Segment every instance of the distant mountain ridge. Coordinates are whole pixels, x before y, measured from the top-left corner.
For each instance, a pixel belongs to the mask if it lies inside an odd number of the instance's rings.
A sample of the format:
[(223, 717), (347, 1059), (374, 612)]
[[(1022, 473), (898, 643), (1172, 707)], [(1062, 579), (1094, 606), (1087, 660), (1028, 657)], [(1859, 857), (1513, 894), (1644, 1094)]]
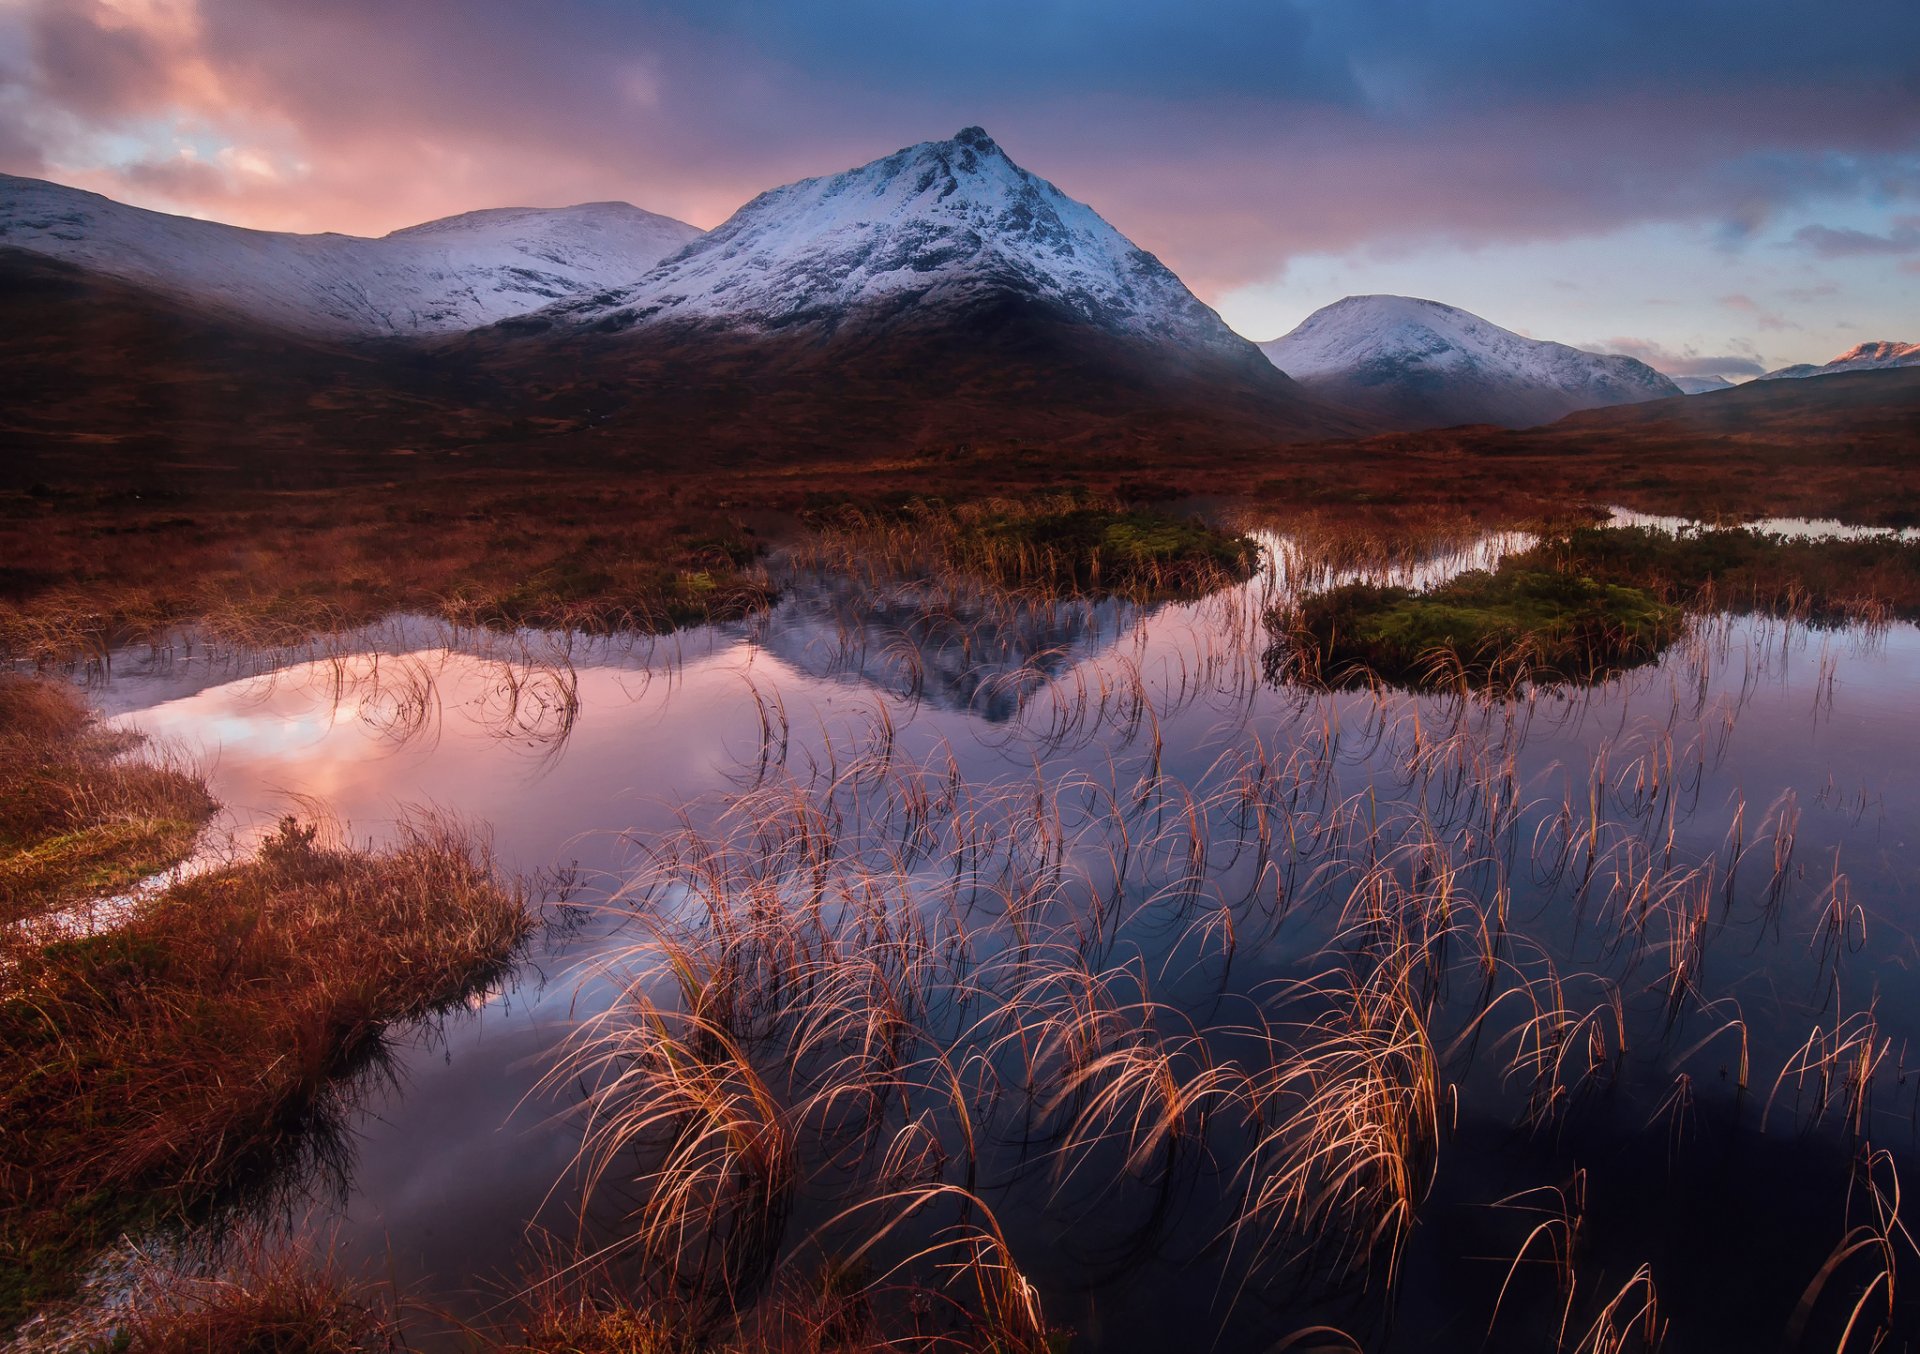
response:
[(1683, 394), (1693, 395), (1710, 393), (1733, 388), (1735, 383), (1720, 375), (1692, 376), (1681, 375), (1669, 377)]
[(1387, 295), (1349, 296), (1314, 313), (1288, 334), (1259, 347), (1311, 395), (1368, 412), (1398, 430), (1481, 423), (1520, 428), (1544, 424), (1579, 410), (1670, 397), (1682, 392), (1672, 381), (1637, 359), (1590, 352), (1562, 344), (1526, 338), (1461, 309), (1431, 300)]
[(1883, 340), (1862, 343), (1824, 364), (1795, 364), (1766, 373), (1761, 379), (1797, 379), (1838, 373), (1886, 369), (1920, 365), (1920, 343), (1907, 343)]
[(27, 250), (175, 296), (191, 304), (292, 332), (340, 338), (405, 337), (465, 331), (565, 299), (626, 283), (701, 234), (691, 225), (614, 201), (551, 209), (507, 208), (476, 211), (398, 230), (380, 238), (257, 231), (132, 207), (92, 193), (39, 180), (0, 175), (0, 246)]
[[(23, 427), (79, 429), (91, 418), (85, 390), (110, 389), (141, 439), (299, 445), (321, 434), (370, 442), (459, 446), (567, 438), (680, 465), (715, 456), (794, 459), (988, 447), (1262, 446), (1378, 431), (1366, 414), (1328, 406), (1302, 391), (1159, 263), (1086, 206), (1015, 164), (980, 127), (759, 195), (710, 234), (621, 204), (472, 212), (375, 239), (262, 233), (154, 213), (36, 180), (0, 179), (1, 320)], [(246, 426), (222, 414), (244, 407)]]

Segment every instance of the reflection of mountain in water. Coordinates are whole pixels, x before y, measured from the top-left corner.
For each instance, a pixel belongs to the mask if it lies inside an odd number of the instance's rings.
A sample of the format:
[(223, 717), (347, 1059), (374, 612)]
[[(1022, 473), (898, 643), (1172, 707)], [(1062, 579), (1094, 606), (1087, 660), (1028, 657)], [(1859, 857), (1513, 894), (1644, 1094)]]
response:
[(792, 579), (759, 640), (765, 649), (808, 676), (873, 685), (888, 692), (1000, 722), (1014, 718), (1032, 693), (1074, 663), (1110, 645), (1151, 608), (1115, 598), (1045, 599), (982, 587), (961, 590), (925, 582), (883, 582), (841, 574), (808, 573)]

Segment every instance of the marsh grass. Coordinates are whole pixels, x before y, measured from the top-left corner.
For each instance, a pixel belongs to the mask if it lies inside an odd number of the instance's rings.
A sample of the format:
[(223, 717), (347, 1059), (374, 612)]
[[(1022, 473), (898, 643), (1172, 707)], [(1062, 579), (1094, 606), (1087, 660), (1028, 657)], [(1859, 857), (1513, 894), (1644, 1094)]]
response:
[(95, 1347), (98, 1354), (388, 1354), (406, 1347), (390, 1294), (380, 1286), (347, 1274), (304, 1252), (255, 1240), (216, 1277), (197, 1277), (155, 1266), (136, 1277), (132, 1297), (115, 1329)]
[[(1739, 709), (1706, 710), (1709, 670), (1731, 660), (1730, 688), (1751, 689), (1790, 625), (1770, 625), (1742, 661), (1696, 620), (1666, 671), (1645, 678), (1651, 714), (1594, 735), (1581, 762), (1541, 769), (1520, 755), (1531, 728), (1609, 709), (1591, 690), (1445, 688), (1434, 695), (1297, 688), (1269, 727), (1230, 722), (1260, 682), (1258, 603), (1235, 589), (1204, 599), (1237, 636), (1145, 658), (1139, 647), (1058, 671), (995, 732), (1022, 770), (974, 783), (954, 751), (919, 740), (885, 701), (810, 740), (773, 691), (753, 693), (761, 748), (723, 799), (647, 845), (644, 869), (615, 906), (632, 909), (630, 944), (594, 969), (596, 1010), (546, 1081), (584, 1130), (576, 1174), (613, 1224), (599, 1259), (628, 1268), (624, 1284), (558, 1288), (526, 1325), (525, 1351), (866, 1348), (883, 1333), (898, 1346), (1039, 1352), (1062, 1338), (1022, 1251), (1034, 1234), (1000, 1227), (1006, 1198), (1073, 1217), (1106, 1248), (1140, 1255), (1198, 1233), (1220, 1270), (1218, 1310), (1271, 1300), (1388, 1329), (1437, 1181), (1450, 1182), (1461, 1102), (1545, 1153), (1613, 1114), (1672, 1144), (1678, 1170), (1697, 1163), (1684, 1127), (1702, 1106), (1730, 1104), (1760, 1133), (1791, 1131), (1814, 1147), (1861, 1144), (1900, 1076), (1879, 1014), (1830, 1004), (1802, 1048), (1786, 1048), (1715, 984), (1717, 955), (1810, 924), (1819, 968), (1813, 1005), (1838, 994), (1866, 916), (1838, 869), (1810, 884), (1797, 802), (1701, 804)], [(1457, 1295), (1460, 1324), (1512, 1329), (1543, 1306), (1518, 1291), (1539, 1271), (1554, 1285), (1543, 1349), (1649, 1350), (1667, 1338), (1668, 1272), (1587, 1264), (1580, 1202), (1567, 1197)], [(1807, 1291), (1813, 1327), (1857, 1348), (1896, 1326), (1892, 1270), (1910, 1252), (1890, 1178)], [(1578, 924), (1567, 954), (1530, 931), (1561, 917)], [(1209, 762), (1178, 741), (1215, 712)], [(427, 704), (396, 669), (396, 711)], [(291, 835), (273, 849), (299, 859), (315, 848)], [(904, 534), (897, 559), (926, 558)]]
[(0, 925), (118, 892), (186, 857), (215, 805), (200, 779), (176, 764), (130, 755), (140, 739), (99, 726), (78, 691), (65, 683), (0, 672)]
[(1584, 527), (1549, 539), (1526, 557), (1543, 565), (1650, 592), (1667, 601), (1689, 606), (1782, 616), (1817, 624), (1920, 618), (1920, 542), (1895, 538), (1811, 539), (1790, 537), (1758, 527), (1700, 528), (1670, 533), (1646, 527)]
[(387, 480), (324, 492), (276, 490), (183, 492), (154, 485), (141, 494), (76, 485), (9, 506), (0, 492), (0, 553), (26, 567), (0, 573), (0, 658), (31, 664), (103, 663), (121, 645), (162, 641), (183, 629), (211, 642), (254, 648), (284, 646), (410, 611), (495, 628), (531, 625), (592, 631), (664, 631), (699, 621), (736, 617), (765, 605), (772, 592), (760, 559), (766, 542), (733, 511), (689, 502), (681, 489), (660, 487), (644, 477), (566, 487), (549, 476), (513, 477), (510, 484), (450, 476), (428, 489)]
[[(1258, 657), (1223, 649), (1161, 662), (1151, 678), (1119, 656), (1054, 681), (1023, 708), (1006, 738), (1036, 763), (1032, 775), (972, 784), (938, 745), (914, 754), (884, 712), (789, 768), (787, 714), (763, 700), (758, 770), (713, 815), (657, 840), (629, 898), (647, 938), (608, 960), (620, 996), (585, 1028), (552, 1085), (584, 1088), (590, 1182), (628, 1206), (620, 1249), (661, 1287), (724, 1323), (752, 1310), (820, 1249), (874, 1263), (873, 1300), (934, 1256), (950, 1279), (927, 1287), (1012, 1344), (1052, 1329), (1019, 1247), (990, 1221), (1007, 1195), (1084, 1220), (1101, 1253), (1150, 1253), (1169, 1238), (1169, 1214), (1210, 1237), (1223, 1309), (1253, 1294), (1319, 1311), (1361, 1305), (1375, 1333), (1389, 1325), (1429, 1198), (1444, 1177), (1463, 1100), (1544, 1149), (1622, 1111), (1683, 1163), (1698, 1161), (1689, 1123), (1726, 1108), (1755, 1133), (1792, 1131), (1843, 1147), (1862, 1136), (1896, 1076), (1886, 1032), (1863, 1014), (1835, 1029), (1829, 1012), (1803, 1048), (1758, 1039), (1741, 1004), (1715, 990), (1716, 954), (1812, 919), (1820, 992), (1845, 965), (1865, 921), (1842, 876), (1809, 879), (1790, 794), (1762, 813), (1735, 797), (1718, 822), (1699, 799), (1738, 710), (1710, 714), (1695, 674), (1730, 660), (1714, 624), (1692, 624), (1676, 657), (1669, 719), (1659, 676), (1647, 679), (1651, 712), (1582, 748), (1591, 761), (1529, 771), (1520, 751), (1536, 722), (1580, 721), (1598, 704), (1587, 687), (1552, 699), (1536, 689), (1307, 692), (1270, 728), (1221, 738), (1215, 758), (1176, 775), (1163, 751), (1183, 701), (1235, 700)], [(1668, 1276), (1583, 1264), (1582, 1227), (1571, 1203), (1509, 1251), (1516, 1272), (1551, 1264), (1560, 1349), (1651, 1350), (1668, 1338)], [(1519, 1298), (1501, 1318), (1497, 1260), (1478, 1316), (1510, 1336)], [(1566, 954), (1529, 934), (1541, 917), (1566, 918), (1578, 937)], [(1047, 760), (1100, 737), (1119, 750), (1091, 766)], [(1744, 662), (1766, 664), (1785, 622), (1770, 624)], [(1854, 1330), (1893, 1323), (1876, 1292)]]
[(1114, 499), (1076, 495), (1042, 495), (1023, 499), (993, 498), (953, 503), (917, 499), (894, 513), (847, 511), (797, 555), (808, 562), (859, 556), (864, 566), (903, 576), (965, 575), (1000, 587), (1045, 595), (1112, 594), (1143, 600), (1203, 594), (1250, 577), (1259, 561), (1258, 545), (1247, 536), (1212, 526), (1196, 516), (1181, 516), (1125, 505)]
[(1269, 627), (1280, 640), (1270, 656), (1271, 672), (1336, 685), (1361, 685), (1376, 679), (1416, 687), (1514, 685), (1526, 681), (1590, 683), (1654, 659), (1685, 630), (1685, 614), (1764, 614), (1810, 625), (1875, 624), (1920, 616), (1920, 543), (1891, 538), (1850, 540), (1799, 539), (1755, 528), (1699, 528), (1670, 533), (1648, 527), (1583, 525), (1564, 521), (1544, 525), (1538, 538), (1507, 553), (1494, 567), (1474, 570), (1424, 589), (1369, 582), (1333, 583), (1324, 567), (1297, 595), (1282, 599), (1269, 613)]
[(671, 1300), (637, 1292), (591, 1258), (543, 1260), (522, 1288), (497, 1304), (487, 1325), (448, 1321), (444, 1314), (413, 1305), (389, 1286), (351, 1275), (312, 1252), (249, 1238), (242, 1252), (212, 1275), (194, 1275), (154, 1264), (136, 1276), (126, 1312), (107, 1326), (87, 1354), (384, 1354), (415, 1347), (409, 1336), (431, 1329), (439, 1346), (475, 1354), (873, 1354), (905, 1348), (931, 1354), (1060, 1354), (1064, 1339), (1027, 1346), (969, 1328), (929, 1289), (876, 1292), (872, 1276), (856, 1264), (829, 1261), (789, 1277), (751, 1309), (721, 1327)]
[(450, 824), (421, 819), (406, 827), (394, 847), (373, 854), (328, 848), (290, 818), (255, 858), (177, 882), (142, 904), (114, 931), (49, 939), (26, 927), (6, 933), (0, 1000), (0, 1268), (0, 1324), (65, 1291), (88, 1256), (123, 1230), (192, 1217), (224, 1196), (236, 1180), (298, 1145), (330, 1082), (366, 1060), (390, 1024), (442, 1010), (502, 973), (531, 925), (521, 893), (497, 880), (484, 850)]

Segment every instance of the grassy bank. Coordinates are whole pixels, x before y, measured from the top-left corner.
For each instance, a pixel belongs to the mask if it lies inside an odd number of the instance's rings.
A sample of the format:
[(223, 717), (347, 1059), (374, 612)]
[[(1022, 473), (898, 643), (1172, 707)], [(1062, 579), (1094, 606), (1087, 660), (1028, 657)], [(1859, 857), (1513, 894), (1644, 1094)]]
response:
[(390, 480), (317, 489), (306, 484), (233, 490), (190, 482), (105, 491), (95, 484), (45, 485), (0, 496), (0, 657), (62, 663), (192, 624), (211, 638), (254, 647), (289, 643), (411, 609), (466, 624), (655, 630), (741, 613), (765, 602), (768, 583), (757, 565), (765, 540), (741, 515), (657, 481), (615, 482), (557, 475), (469, 476), (451, 473), (428, 480)]
[(501, 971), (530, 927), (524, 899), (495, 878), (483, 851), (451, 827), (418, 825), (387, 851), (369, 854), (328, 849), (290, 819), (254, 858), (176, 884), (140, 907), (122, 927), (104, 934), (48, 940), (19, 928), (6, 932), (0, 962), (0, 1283), (0, 1329), (68, 1289), (89, 1257), (124, 1230), (193, 1217), (229, 1194), (235, 1182), (295, 1145), (328, 1084), (373, 1051), (388, 1023), (436, 1012)]
[[(968, 1326), (949, 1319), (927, 1289), (907, 1313), (883, 1316), (861, 1273), (830, 1265), (806, 1281), (787, 1284), (731, 1319), (718, 1320), (668, 1299), (641, 1300), (591, 1276), (595, 1267), (575, 1262), (536, 1276), (524, 1290), (503, 1302), (494, 1328), (467, 1328), (452, 1336), (452, 1345), (474, 1354), (858, 1354), (898, 1349), (949, 1350), (957, 1354), (1061, 1354), (1071, 1346), (1070, 1333), (1056, 1329), (1027, 1334)], [(146, 1277), (126, 1317), (95, 1354), (203, 1354), (257, 1351), (261, 1354), (384, 1354), (407, 1347), (405, 1296), (293, 1251), (252, 1252), (221, 1278), (192, 1278), (160, 1271)]]
[(1128, 506), (1113, 498), (1054, 494), (1022, 499), (997, 498), (971, 502), (916, 501), (890, 512), (845, 512), (801, 554), (806, 558), (874, 568), (905, 578), (959, 574), (994, 586), (1053, 595), (1078, 593), (1119, 594), (1143, 599), (1198, 594), (1247, 578), (1258, 563), (1258, 547), (1248, 537), (1212, 526), (1199, 518)]
[(1331, 588), (1269, 618), (1283, 642), (1273, 661), (1302, 676), (1341, 685), (1378, 678), (1414, 686), (1535, 679), (1583, 682), (1653, 658), (1679, 633), (1684, 612), (1726, 611), (1784, 616), (1816, 624), (1920, 618), (1920, 543), (1894, 539), (1806, 540), (1741, 527), (1671, 533), (1640, 527), (1574, 527), (1503, 560), (1495, 572), (1473, 571), (1427, 591), (1368, 585)]
[(63, 684), (0, 673), (0, 924), (118, 892), (184, 858), (215, 806), (201, 782), (182, 768), (129, 756), (138, 738), (99, 726), (77, 691)]
[(1794, 616), (1823, 624), (1875, 618), (1920, 619), (1920, 542), (1886, 538), (1855, 540), (1814, 540), (1785, 537), (1749, 527), (1672, 533), (1637, 527), (1577, 529), (1528, 553), (1527, 566), (1582, 573), (1621, 586), (1642, 589), (1681, 605)]

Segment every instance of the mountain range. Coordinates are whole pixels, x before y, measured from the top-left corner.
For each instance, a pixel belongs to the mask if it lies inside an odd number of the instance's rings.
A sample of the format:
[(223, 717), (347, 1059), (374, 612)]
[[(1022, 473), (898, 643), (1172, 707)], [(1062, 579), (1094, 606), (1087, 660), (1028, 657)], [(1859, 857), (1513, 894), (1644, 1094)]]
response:
[(26, 250), (173, 296), (186, 304), (299, 334), (345, 338), (408, 336), (462, 331), (631, 280), (702, 233), (691, 225), (614, 201), (549, 210), (512, 208), (478, 211), (413, 226), (376, 239), (334, 234), (306, 235), (250, 230), (131, 207), (92, 193), (31, 179), (0, 175), (0, 247)]
[(370, 239), (257, 232), (161, 215), (32, 179), (0, 181), (1, 390), (14, 436), (88, 437), (117, 408), (139, 427), (115, 433), (192, 444), (302, 445), (315, 439), (504, 443), (570, 436), (668, 460), (1001, 445), (1264, 444), (1371, 432), (1368, 416), (1311, 399), (1159, 263), (1085, 206), (1013, 163), (982, 129), (968, 128), (950, 140), (922, 143), (847, 172), (763, 193), (710, 233), (622, 205), (474, 213)]
[[(1452, 306), (1407, 297), (1352, 296), (1316, 312), (1287, 336), (1256, 347), (1091, 208), (1019, 166), (978, 126), (841, 172), (764, 192), (710, 232), (621, 203), (478, 211), (369, 238), (263, 232), (157, 213), (43, 181), (0, 175), (0, 436), (12, 442), (197, 448), (579, 446), (695, 466), (705, 457), (756, 458), (1002, 448), (1262, 447), (1462, 424), (1540, 425), (1577, 410), (1675, 397), (1683, 388), (1638, 361), (1527, 338)], [(1907, 363), (1920, 348), (1872, 344), (1813, 372)]]
[(1907, 343), (1892, 341), (1873, 341), (1860, 344), (1824, 364), (1795, 364), (1766, 373), (1762, 379), (1794, 379), (1843, 373), (1887, 369), (1920, 365), (1920, 343)]

